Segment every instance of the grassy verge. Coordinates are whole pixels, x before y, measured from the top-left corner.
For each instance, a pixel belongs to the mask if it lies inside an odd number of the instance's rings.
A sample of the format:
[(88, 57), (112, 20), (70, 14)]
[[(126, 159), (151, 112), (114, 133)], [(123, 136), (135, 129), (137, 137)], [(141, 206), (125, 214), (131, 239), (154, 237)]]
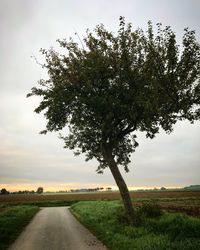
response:
[(0, 207), (0, 249), (2, 250), (7, 249), (10, 244), (14, 241), (21, 232), (23, 229), (29, 222), (32, 218), (39, 210), (39, 208), (35, 206), (9, 206), (3, 205), (1, 206)]
[[(75, 200), (69, 201), (61, 201), (63, 200), (59, 201), (60, 200), (56, 201), (54, 200), (52, 201), (31, 201), (17, 202), (19, 201), (11, 202), (3, 202), (2, 204), (5, 206), (16, 206), (20, 205), (27, 206), (27, 205), (29, 206), (46, 207), (63, 206), (70, 206), (80, 201)], [(1, 205), (0, 207), (1, 209)]]
[(170, 213), (164, 213), (160, 216), (155, 218), (150, 217), (141, 213), (141, 207), (137, 212), (137, 225), (133, 226), (129, 226), (126, 221), (122, 207), (119, 201), (95, 201), (85, 202), (83, 201), (72, 205), (71, 210), (78, 219), (85, 225), (101, 240), (107, 245), (109, 249), (118, 250), (185, 250), (189, 250), (200, 249), (200, 219), (187, 216), (182, 214)]

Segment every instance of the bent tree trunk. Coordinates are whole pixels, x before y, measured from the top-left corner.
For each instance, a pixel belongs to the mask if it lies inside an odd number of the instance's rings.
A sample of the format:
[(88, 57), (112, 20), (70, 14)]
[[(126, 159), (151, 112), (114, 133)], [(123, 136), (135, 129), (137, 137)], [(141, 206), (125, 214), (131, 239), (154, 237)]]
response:
[(112, 154), (112, 153), (107, 150), (104, 153), (104, 157), (108, 164), (112, 174), (119, 189), (122, 199), (124, 206), (129, 222), (130, 223), (132, 224), (134, 220), (134, 211), (130, 196), (127, 186), (121, 174)]

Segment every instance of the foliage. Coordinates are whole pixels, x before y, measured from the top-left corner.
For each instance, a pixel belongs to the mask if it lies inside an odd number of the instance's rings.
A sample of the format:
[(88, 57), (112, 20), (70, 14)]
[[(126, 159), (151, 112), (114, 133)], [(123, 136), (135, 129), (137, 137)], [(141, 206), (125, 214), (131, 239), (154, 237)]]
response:
[(0, 194), (3, 195), (11, 193), (4, 188), (2, 188)]
[(12, 192), (12, 194), (33, 194), (36, 192), (33, 190), (29, 191), (31, 190), (20, 190), (18, 191)]
[(184, 187), (184, 191), (185, 190), (194, 191), (192, 190), (196, 191), (200, 190), (200, 185), (192, 185)]
[(7, 249), (7, 248), (17, 237), (22, 230), (29, 222), (34, 215), (38, 212), (39, 208), (34, 206), (16, 206), (12, 207), (7, 205), (8, 206), (1, 207), (0, 212), (0, 249)]
[(157, 202), (150, 200), (144, 200), (141, 204), (140, 206), (135, 208), (135, 217), (133, 225), (138, 227), (139, 226), (143, 226), (146, 221), (147, 218), (156, 218), (160, 217), (163, 213), (161, 206)]
[(180, 250), (191, 250), (200, 248), (200, 218), (194, 218), (178, 214), (165, 213), (159, 217), (153, 218), (146, 217), (141, 226), (130, 226), (123, 220), (119, 221), (119, 218), (124, 216), (124, 212), (119, 202), (115, 201), (91, 201), (89, 202), (83, 201), (73, 205), (71, 208), (72, 211), (82, 223), (88, 227), (101, 240), (112, 250), (133, 250), (131, 249), (140, 250), (169, 250), (173, 249)]
[(69, 126), (69, 134), (61, 137), (65, 142), (65, 147), (76, 150), (75, 154), (86, 153), (86, 161), (95, 158), (100, 162), (97, 172), (101, 173), (109, 164), (105, 159), (103, 152), (108, 146), (117, 164), (123, 166), (127, 172), (130, 161), (130, 156), (137, 146), (136, 137), (132, 132), (137, 131), (144, 131), (147, 137), (153, 138), (162, 127), (168, 134), (172, 132), (174, 124), (179, 120), (187, 119), (191, 122), (200, 118), (200, 86), (199, 82), (200, 70), (200, 47), (196, 40), (194, 31), (185, 30), (182, 42), (182, 53), (180, 53), (175, 34), (169, 26), (163, 29), (161, 24), (157, 24), (157, 31), (155, 35), (150, 21), (146, 33), (139, 29), (133, 30), (131, 23), (126, 25), (123, 17), (121, 17), (117, 34), (107, 31), (103, 25), (97, 25), (93, 33), (88, 30), (81, 47), (72, 38), (68, 40), (57, 40), (63, 50), (63, 54), (57, 52), (52, 48), (48, 50), (40, 49), (47, 62), (42, 66), (47, 69), (49, 77), (47, 80), (41, 79), (39, 83), (41, 87), (34, 87), (28, 96), (36, 95), (42, 97), (42, 101), (35, 110), (38, 114), (43, 111), (47, 121), (46, 130), (40, 132), (44, 134), (48, 131), (59, 131)]
[(200, 219), (198, 218), (194, 218), (181, 214), (166, 214), (158, 220), (149, 220), (148, 223), (147, 228), (148, 226), (149, 230), (153, 231), (156, 233), (167, 233), (169, 236), (171, 240), (182, 240), (185, 236), (185, 238), (200, 239)]
[(140, 213), (146, 216), (147, 217), (154, 218), (158, 217), (162, 215), (162, 210), (160, 206), (157, 202), (153, 201), (154, 202), (150, 201), (152, 202), (146, 202), (140, 207), (139, 212)]
[(39, 194), (43, 193), (44, 190), (43, 187), (38, 187), (37, 192)]

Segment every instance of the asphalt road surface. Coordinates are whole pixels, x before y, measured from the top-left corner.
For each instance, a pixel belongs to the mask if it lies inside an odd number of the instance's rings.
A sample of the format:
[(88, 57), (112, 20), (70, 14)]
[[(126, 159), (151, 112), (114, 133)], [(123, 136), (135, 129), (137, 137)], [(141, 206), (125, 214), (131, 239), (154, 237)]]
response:
[(11, 246), (8, 250), (106, 250), (107, 248), (81, 224), (76, 220), (66, 207), (47, 207), (49, 208), (44, 208), (40, 211), (36, 215), (31, 222), (25, 229), (18, 238)]

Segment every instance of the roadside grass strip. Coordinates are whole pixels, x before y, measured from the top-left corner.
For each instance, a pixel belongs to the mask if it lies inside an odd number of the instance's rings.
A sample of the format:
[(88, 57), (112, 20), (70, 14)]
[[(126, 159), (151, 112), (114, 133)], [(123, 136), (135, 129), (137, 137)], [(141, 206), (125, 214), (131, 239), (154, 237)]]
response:
[(82, 201), (71, 206), (71, 211), (79, 220), (83, 224), (101, 240), (110, 250), (193, 250), (200, 249), (200, 219), (192, 217), (179, 213), (169, 213), (161, 211), (160, 214), (158, 207), (146, 205), (136, 209), (136, 218), (135, 225), (132, 226), (128, 225), (126, 217), (123, 210), (122, 204), (118, 201)]
[(7, 249), (10, 244), (15, 240), (22, 231), (27, 224), (28, 224), (35, 214), (39, 211), (39, 207), (33, 206), (9, 206), (3, 205), (5, 206), (0, 206), (0, 250), (2, 250)]

